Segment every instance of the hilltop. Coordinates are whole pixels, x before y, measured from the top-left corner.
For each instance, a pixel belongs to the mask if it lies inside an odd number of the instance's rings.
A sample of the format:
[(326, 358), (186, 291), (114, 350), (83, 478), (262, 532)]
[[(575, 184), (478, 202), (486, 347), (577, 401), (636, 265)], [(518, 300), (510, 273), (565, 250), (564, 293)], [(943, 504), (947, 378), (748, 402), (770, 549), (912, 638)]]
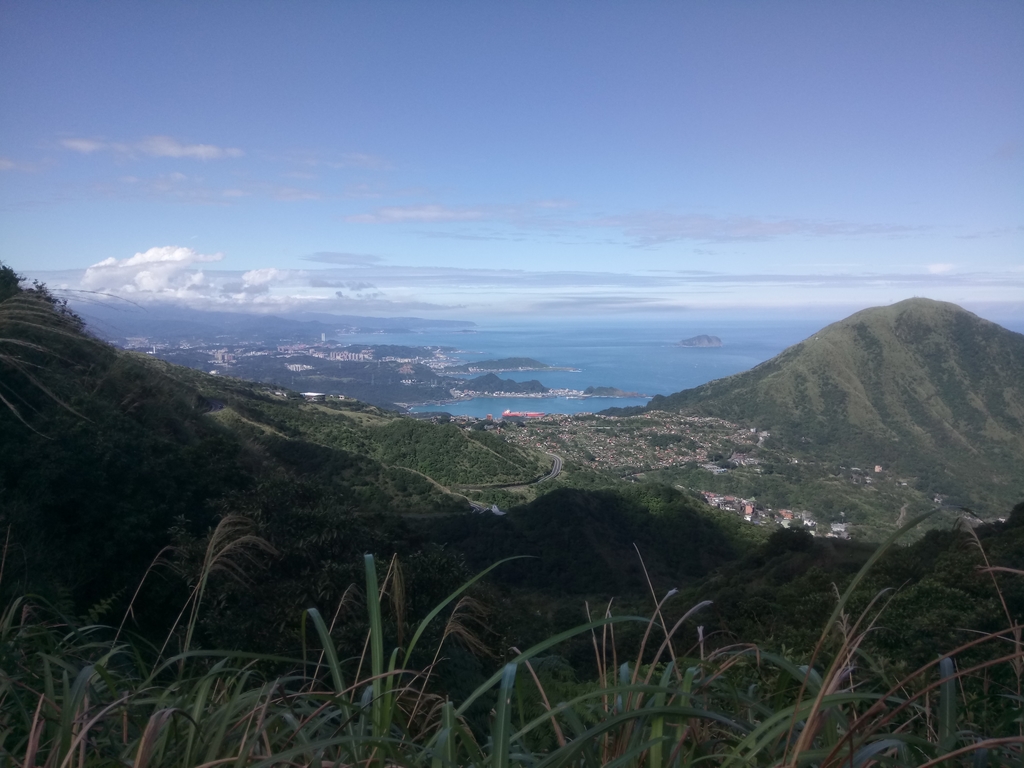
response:
[(493, 373), (489, 373), (468, 380), (460, 386), (463, 390), (489, 393), (543, 394), (549, 392), (548, 388), (535, 379), (523, 382), (517, 382), (511, 379), (502, 379)]
[(950, 303), (917, 298), (859, 312), (826, 328), (749, 371), (667, 396), (657, 396), (645, 407), (647, 412), (667, 411), (718, 417), (771, 433), (772, 443), (811, 461), (833, 461), (845, 466), (880, 467), (890, 476), (936, 495), (940, 503), (967, 506), (989, 516), (1006, 509), (1024, 495), (1024, 337)]

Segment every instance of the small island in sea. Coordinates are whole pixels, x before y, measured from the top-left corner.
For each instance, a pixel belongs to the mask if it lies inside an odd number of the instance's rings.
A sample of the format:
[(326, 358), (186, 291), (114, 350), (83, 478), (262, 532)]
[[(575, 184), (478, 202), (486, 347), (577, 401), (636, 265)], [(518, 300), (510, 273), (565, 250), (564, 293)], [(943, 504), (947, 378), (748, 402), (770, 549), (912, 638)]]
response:
[(613, 387), (607, 387), (603, 386), (599, 387), (589, 386), (583, 392), (583, 396), (608, 397), (645, 397), (647, 396), (637, 392), (626, 391)]
[(719, 337), (708, 335), (699, 335), (680, 341), (677, 346), (686, 347), (700, 347), (704, 348), (711, 347), (722, 347), (722, 341)]

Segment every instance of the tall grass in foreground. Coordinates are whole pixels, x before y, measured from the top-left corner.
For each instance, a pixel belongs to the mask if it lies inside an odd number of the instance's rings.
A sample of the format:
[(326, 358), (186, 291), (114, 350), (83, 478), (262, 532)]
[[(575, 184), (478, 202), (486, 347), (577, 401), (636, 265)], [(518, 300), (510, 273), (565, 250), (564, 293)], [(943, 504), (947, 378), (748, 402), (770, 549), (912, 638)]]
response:
[(42, 366), (41, 361), (49, 359), (66, 359), (61, 355), (62, 342), (71, 339), (90, 343), (90, 338), (80, 333), (82, 323), (66, 309), (66, 303), (54, 298), (38, 283), (34, 290), (20, 291), (0, 302), (0, 378), (0, 405), (9, 411), (26, 426), (33, 428), (26, 419), (26, 412), (35, 410), (31, 401), (13, 383), (19, 380), (31, 391), (50, 399), (71, 412), (79, 415), (45, 384), (37, 375)]
[[(7, 607), (0, 619), (0, 765), (63, 768), (74, 766), (350, 766), (537, 766), (898, 766), (1022, 765), (1020, 681), (1022, 658), (1019, 627), (979, 637), (908, 676), (894, 679), (860, 647), (877, 614), (875, 602), (858, 618), (845, 614), (851, 595), (888, 543), (869, 561), (841, 596), (808, 665), (749, 646), (736, 646), (705, 653), (701, 644), (684, 651), (684, 634), (703, 603), (668, 627), (661, 612), (672, 593), (658, 600), (650, 618), (604, 615), (515, 654), (464, 701), (454, 702), (432, 693), (431, 674), (450, 637), (460, 635), (460, 609), (468, 590), (487, 570), (448, 597), (420, 622), (404, 647), (386, 648), (382, 614), (385, 596), (402, 592), (395, 561), (380, 583), (373, 556), (365, 557), (365, 592), (370, 630), (361, 659), (339, 660), (328, 623), (314, 608), (303, 612), (304, 658), (291, 660), (265, 655), (186, 650), (168, 655), (121, 640), (105, 627), (66, 624), (41, 605), (23, 597)], [(569, 701), (551, 701), (534, 662), (561, 642), (578, 634), (591, 636), (597, 668), (594, 683)], [(431, 665), (410, 670), (410, 662), (428, 624), (444, 620), (447, 624)], [(1008, 670), (1017, 690), (988, 691), (996, 711), (965, 693), (978, 680)], [(639, 651), (629, 659), (617, 658), (615, 627), (637, 622), (643, 630)], [(472, 730), (465, 713), (479, 701), (494, 701), (487, 729)], [(522, 703), (525, 689), (541, 704), (533, 717)], [(285, 664), (292, 673), (270, 677), (260, 670)], [(190, 614), (194, 623), (201, 595), (197, 590)], [(958, 658), (982, 659), (958, 667)]]

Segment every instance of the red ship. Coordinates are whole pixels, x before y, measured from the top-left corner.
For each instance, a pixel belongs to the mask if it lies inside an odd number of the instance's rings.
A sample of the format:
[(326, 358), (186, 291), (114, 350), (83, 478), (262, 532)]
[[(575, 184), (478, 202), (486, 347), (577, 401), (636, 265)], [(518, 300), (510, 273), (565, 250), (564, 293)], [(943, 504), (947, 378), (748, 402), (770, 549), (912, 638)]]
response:
[(509, 417), (528, 418), (539, 418), (547, 415), (543, 412), (524, 412), (505, 410), (502, 414), (503, 418)]

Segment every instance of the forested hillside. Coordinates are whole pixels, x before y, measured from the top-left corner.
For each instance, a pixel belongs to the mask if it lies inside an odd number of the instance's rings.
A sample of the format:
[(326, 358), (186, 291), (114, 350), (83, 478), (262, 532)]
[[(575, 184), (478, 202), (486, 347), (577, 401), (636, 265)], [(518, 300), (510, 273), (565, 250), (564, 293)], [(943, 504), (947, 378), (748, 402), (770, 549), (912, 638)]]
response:
[(8, 269), (0, 312), (0, 398), (0, 510), (19, 554), (9, 560), (5, 588), (55, 590), (80, 608), (131, 589), (160, 548), (170, 543), (171, 529), (201, 536), (221, 515), (261, 507), (269, 499), (288, 499), (291, 508), (317, 509), (323, 527), (332, 527), (331, 515), (446, 514), (470, 509), (467, 501), (448, 486), (532, 481), (547, 472), (551, 459), (460, 429), (413, 422), (351, 400), (310, 404), (295, 394), (280, 396), (259, 385), (209, 376), (143, 355), (118, 351), (82, 333), (79, 321), (43, 290), (20, 291)]
[[(565, 595), (643, 593), (634, 543), (649, 552), (653, 577), (661, 583), (695, 579), (731, 557), (754, 533), (674, 490), (637, 492), (597, 473), (566, 467), (557, 479), (531, 486), (551, 469), (551, 456), (514, 446), (494, 433), (408, 419), (353, 400), (332, 398), (310, 403), (299, 395), (176, 366), (147, 355), (116, 350), (82, 332), (79, 321), (44, 290), (20, 291), (9, 279), (6, 299), (0, 306), (0, 335), (4, 340), (2, 391), (6, 405), (0, 412), (0, 521), (9, 531), (12, 550), (1, 587), (6, 595), (38, 591), (75, 612), (124, 609), (153, 559), (168, 546), (163, 558), (180, 570), (222, 518), (240, 514), (277, 552), (247, 578), (261, 584), (255, 592), (223, 584), (225, 604), (206, 627), (212, 641), (240, 645), (257, 639), (268, 648), (295, 640), (295, 605), (321, 605), (326, 612), (351, 584), (358, 556), (367, 551), (412, 557), (405, 568), (409, 582), (417, 582), (417, 567), (445, 574), (444, 586), (508, 554), (539, 558), (524, 576), (520, 565), (508, 569), (509, 586)], [(162, 573), (147, 583), (149, 605), (179, 593), (185, 584)], [(468, 498), (495, 498), (511, 509), (506, 517), (472, 512)], [(170, 619), (151, 611), (148, 620), (157, 625)]]
[(830, 326), (749, 371), (664, 397), (655, 397), (646, 408), (717, 416), (768, 431), (788, 450), (812, 460), (864, 467), (880, 466), (914, 486), (990, 516), (1001, 514), (1024, 495), (1024, 337), (951, 304), (924, 299), (911, 299), (890, 306), (867, 309)]
[[(747, 524), (670, 486), (623, 482), (571, 467), (556, 479), (529, 486), (549, 468), (544, 454), (513, 446), (496, 434), (414, 421), (350, 400), (316, 401), (114, 350), (82, 333), (79, 321), (43, 288), (21, 290), (13, 273), (0, 267), (0, 524), (4, 539), (0, 584), (0, 755), (26, 765), (47, 763), (188, 765), (232, 762), (250, 767), (285, 762), (386, 765), (512, 764), (600, 765), (599, 754), (635, 756), (640, 764), (778, 765), (785, 755), (848, 755), (858, 765), (883, 752), (893, 765), (934, 759), (952, 751), (1019, 760), (1020, 641), (1012, 628), (1024, 617), (1024, 504), (1000, 524), (930, 533), (912, 546), (892, 549)], [(505, 515), (472, 513), (462, 489), (483, 484), (510, 501)], [(665, 760), (668, 749), (686, 750), (688, 762)]]

